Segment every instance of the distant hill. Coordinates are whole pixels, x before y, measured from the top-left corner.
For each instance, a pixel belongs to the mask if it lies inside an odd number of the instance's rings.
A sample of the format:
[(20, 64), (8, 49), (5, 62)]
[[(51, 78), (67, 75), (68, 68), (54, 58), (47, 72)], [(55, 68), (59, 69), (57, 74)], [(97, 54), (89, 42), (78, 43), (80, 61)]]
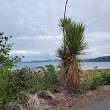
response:
[(105, 57), (100, 57), (93, 59), (87, 59), (83, 61), (87, 62), (110, 62), (110, 56), (103, 56)]
[(52, 60), (39, 60), (27, 61), (22, 61), (19, 63), (39, 63), (42, 62), (40, 63), (47, 62), (57, 62), (61, 60), (55, 59)]
[[(84, 62), (110, 62), (110, 56), (102, 56), (104, 57), (100, 57), (93, 59), (85, 59)], [(27, 61), (22, 61), (19, 63), (37, 63), (50, 62), (57, 62), (61, 60), (55, 59), (51, 60), (47, 59), (49, 60), (41, 60)]]
[(32, 62), (56, 62), (60, 60), (54, 59), (52, 60), (39, 60), (29, 61)]

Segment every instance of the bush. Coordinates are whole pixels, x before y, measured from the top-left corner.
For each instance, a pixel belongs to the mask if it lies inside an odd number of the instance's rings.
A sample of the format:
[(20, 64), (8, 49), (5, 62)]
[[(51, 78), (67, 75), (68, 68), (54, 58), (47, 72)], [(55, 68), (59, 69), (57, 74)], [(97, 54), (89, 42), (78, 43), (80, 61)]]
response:
[(15, 63), (19, 62), (21, 60), (18, 56), (12, 57), (9, 53), (13, 45), (14, 44), (9, 44), (8, 39), (9, 41), (9, 37), (10, 38), (13, 36), (8, 37), (4, 36), (4, 35), (3, 31), (2, 34), (0, 31), (0, 107), (1, 109), (5, 106), (11, 101), (22, 95), (18, 94), (20, 95), (16, 94), (15, 96), (16, 91), (18, 91), (17, 87), (15, 86), (15, 82), (12, 76), (12, 69), (15, 65)]
[(110, 84), (110, 73), (97, 73), (99, 74), (87, 76), (81, 80), (80, 87), (79, 88), (79, 92), (82, 93), (86, 92), (88, 90), (92, 90), (96, 89), (100, 86)]
[(52, 65), (46, 65), (46, 72), (45, 70), (43, 78), (44, 86), (45, 90), (46, 89), (50, 87), (53, 87), (54, 88), (58, 83), (59, 82), (58, 79), (55, 69), (56, 68)]
[(12, 36), (8, 37), (4, 36), (4, 33), (2, 32), (0, 32), (0, 72), (11, 71), (13, 66), (15, 66), (15, 63), (19, 62), (21, 60), (18, 56), (12, 57), (9, 53), (13, 45), (14, 44), (8, 44), (9, 37), (10, 38), (12, 38)]
[(19, 70), (11, 71), (10, 72), (8, 71), (2, 74), (0, 74), (0, 108), (3, 108), (7, 106), (10, 102), (19, 100), (20, 101), (26, 101), (27, 97), (22, 93), (35, 93), (41, 90), (46, 90), (48, 89), (52, 91), (55, 91), (56, 87), (58, 86), (59, 82), (57, 74), (53, 65), (48, 65), (43, 68), (42, 66), (41, 72), (40, 70), (39, 72), (33, 71), (29, 68), (23, 68)]
[(24, 101), (28, 98), (23, 94), (23, 90), (24, 91), (30, 87), (30, 83), (32, 78), (32, 74), (31, 76), (32, 71), (28, 68), (22, 68), (24, 69), (14, 71), (10, 73), (9, 72), (4, 74), (1, 74), (0, 77), (0, 107), (2, 108), (7, 106), (9, 102), (16, 100), (19, 100)]
[(43, 90), (44, 88), (42, 82), (43, 84), (43, 73), (38, 72), (34, 71), (31, 75), (32, 75), (32, 78), (30, 82), (30, 86), (27, 90), (26, 88), (26, 92), (33, 94), (40, 90)]
[(110, 83), (110, 72), (108, 73), (101, 73), (100, 75), (102, 80), (100, 81), (105, 85), (109, 85)]
[(20, 91), (23, 91), (27, 89), (31, 86), (31, 81), (33, 77), (32, 74), (34, 73), (30, 68), (26, 67), (24, 68), (20, 69), (22, 70), (17, 70), (13, 71), (11, 75), (14, 82), (13, 82), (17, 88), (19, 92)]
[(58, 77), (56, 70), (55, 72), (55, 67), (52, 65), (47, 65), (44, 67), (39, 67), (35, 68), (38, 69), (36, 71), (38, 72), (34, 72), (32, 77), (31, 84), (31, 88), (29, 88), (28, 87), (27, 92), (31, 93), (34, 93), (41, 90), (47, 90), (47, 89), (51, 91), (54, 91), (59, 84), (60, 83)]

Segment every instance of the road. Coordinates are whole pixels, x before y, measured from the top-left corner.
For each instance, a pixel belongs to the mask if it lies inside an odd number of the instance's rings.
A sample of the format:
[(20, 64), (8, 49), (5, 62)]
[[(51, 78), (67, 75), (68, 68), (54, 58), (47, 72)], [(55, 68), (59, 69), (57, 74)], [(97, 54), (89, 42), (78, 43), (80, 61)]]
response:
[(110, 99), (106, 99), (108, 100), (104, 100), (100, 102), (93, 104), (81, 107), (82, 108), (75, 109), (78, 110), (110, 110)]

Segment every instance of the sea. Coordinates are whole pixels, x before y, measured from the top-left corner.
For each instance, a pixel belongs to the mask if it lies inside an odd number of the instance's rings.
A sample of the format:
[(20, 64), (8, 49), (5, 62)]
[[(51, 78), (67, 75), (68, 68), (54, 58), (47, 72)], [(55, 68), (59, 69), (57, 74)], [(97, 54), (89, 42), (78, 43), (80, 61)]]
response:
[[(110, 69), (110, 62), (81, 62), (81, 69), (84, 70), (94, 70), (97, 65), (97, 69)], [(57, 61), (53, 62), (33, 62), (27, 63), (21, 62), (16, 64), (16, 67), (13, 68), (13, 70), (18, 69), (25, 68), (23, 67), (28, 67), (34, 69), (39, 66), (43, 66), (44, 67), (46, 65), (52, 64), (53, 65), (57, 68), (57, 67), (59, 64), (59, 62)]]

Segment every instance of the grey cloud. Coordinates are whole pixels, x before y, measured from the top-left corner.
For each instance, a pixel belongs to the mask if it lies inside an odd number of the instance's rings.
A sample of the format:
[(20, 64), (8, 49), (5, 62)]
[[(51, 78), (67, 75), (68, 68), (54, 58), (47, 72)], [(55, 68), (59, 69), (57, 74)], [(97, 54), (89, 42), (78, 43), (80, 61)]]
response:
[(93, 58), (91, 57), (95, 58), (93, 57), (105, 56), (109, 56), (110, 54), (110, 50), (109, 52), (110, 48), (110, 33), (108, 32), (93, 32), (95, 33), (91, 33), (86, 35), (87, 37), (86, 38), (86, 42), (88, 42), (88, 47), (89, 47), (87, 51), (87, 57), (89, 54), (89, 57)]
[(68, 5), (68, 16), (70, 16), (74, 19), (73, 20), (80, 22), (83, 21), (86, 26), (87, 32), (92, 32), (96, 31), (94, 32), (103, 31), (109, 31), (110, 27), (110, 25), (107, 24), (110, 22), (109, 9), (110, 5), (110, 1), (108, 0), (101, 0), (103, 1), (97, 0), (83, 0), (82, 2), (79, 0), (74, 1), (70, 0), (69, 4)]
[(15, 38), (17, 37), (14, 38), (13, 36), (13, 38), (15, 45), (13, 47), (14, 50), (17, 50), (15, 49), (20, 50), (33, 50), (48, 51), (52, 51), (52, 52), (56, 50), (56, 48), (58, 48), (60, 46), (61, 42), (61, 36), (49, 36), (51, 37), (46, 36), (42, 37), (42, 36), (39, 37), (37, 36), (33, 37), (25, 37), (19, 38), (21, 37)]
[[(10, 41), (15, 43), (14, 48), (13, 46), (13, 51), (19, 50), (24, 51), (33, 51), (33, 52), (37, 51), (44, 54), (36, 55), (38, 57), (35, 57), (35, 55), (28, 56), (24, 59), (30, 59), (34, 57), (39, 59), (48, 58), (54, 58), (56, 56), (54, 54), (56, 50), (60, 45), (61, 43), (61, 34), (62, 34), (59, 27), (58, 28), (59, 19), (63, 17), (63, 15), (65, 0), (14, 0), (0, 0), (0, 5), (1, 3), (0, 9), (0, 13), (1, 17), (0, 18), (0, 31), (4, 31), (7, 36), (12, 35), (13, 37), (14, 38)], [(74, 21), (79, 22), (83, 22), (86, 26), (86, 31), (85, 35), (87, 36), (86, 39), (89, 45), (88, 54), (85, 55), (85, 57), (94, 57), (102, 55), (109, 55), (110, 45), (109, 47), (110, 37), (110, 17), (109, 13), (110, 1), (108, 0), (101, 0), (103, 1), (97, 0), (82, 0), (84, 1), (78, 0), (69, 0), (67, 10), (67, 16), (71, 17)], [(50, 56), (50, 53), (53, 53), (53, 54), (51, 54), (51, 57)], [(60, 36), (59, 38), (57, 37)]]

